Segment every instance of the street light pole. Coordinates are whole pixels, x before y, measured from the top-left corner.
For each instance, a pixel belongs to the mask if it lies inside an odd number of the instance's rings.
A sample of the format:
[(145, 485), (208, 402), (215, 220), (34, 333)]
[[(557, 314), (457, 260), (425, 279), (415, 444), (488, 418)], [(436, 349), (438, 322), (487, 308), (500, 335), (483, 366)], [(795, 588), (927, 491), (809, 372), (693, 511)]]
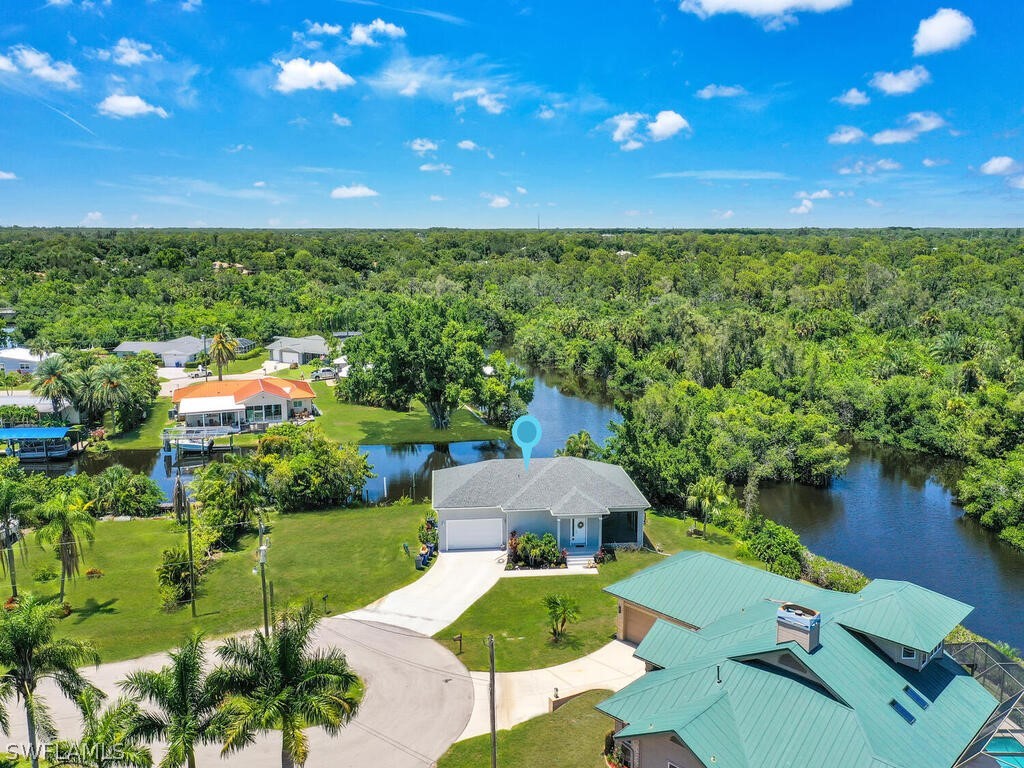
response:
[(497, 768), (496, 712), (495, 669), (495, 659), (494, 638), (493, 634), (489, 634), (487, 638), (487, 642), (489, 649), (489, 704), (490, 726), (491, 768)]
[(16, 575), (16, 570), (15, 557), (13, 549), (18, 539), (20, 528), (20, 521), (14, 517), (10, 517), (4, 523), (2, 544), (6, 552), (8, 567), (10, 574), (12, 595), (13, 599), (18, 597)]

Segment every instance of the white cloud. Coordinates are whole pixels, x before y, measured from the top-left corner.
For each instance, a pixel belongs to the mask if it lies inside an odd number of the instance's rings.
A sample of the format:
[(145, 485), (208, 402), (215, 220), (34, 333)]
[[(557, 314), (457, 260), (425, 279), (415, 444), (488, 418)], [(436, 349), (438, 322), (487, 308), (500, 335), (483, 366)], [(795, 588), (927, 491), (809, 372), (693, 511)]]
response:
[(335, 91), (341, 88), (353, 85), (355, 81), (352, 77), (342, 71), (331, 61), (312, 62), (305, 58), (294, 58), (288, 61), (273, 60), (280, 69), (274, 89), (283, 93), (309, 89)]
[(888, 95), (904, 95), (912, 93), (931, 81), (931, 74), (924, 66), (916, 65), (912, 68), (896, 72), (876, 72), (869, 84)]
[(845, 106), (852, 107), (864, 106), (870, 103), (870, 97), (863, 91), (855, 87), (849, 89), (839, 96), (834, 98), (833, 100)]
[(16, 66), (12, 60), (6, 56), (0, 54), (0, 72), (4, 72), (13, 73), (18, 71)]
[(429, 152), (433, 152), (438, 150), (439, 146), (437, 142), (427, 138), (417, 138), (409, 142), (409, 147), (416, 153), (422, 156)]
[(696, 96), (701, 99), (707, 100), (717, 98), (732, 98), (746, 95), (747, 91), (741, 85), (729, 85), (709, 84), (696, 92)]
[(470, 151), (474, 151), (482, 148), (473, 141), (466, 139), (458, 142), (457, 147), (462, 150)]
[(617, 143), (623, 143), (629, 141), (634, 134), (639, 123), (645, 116), (641, 113), (630, 113), (626, 112), (612, 117), (606, 123), (612, 130), (612, 139)]
[(202, 6), (203, 0), (183, 0), (180, 7), (183, 11), (188, 12), (192, 12), (198, 10), (198, 8)]
[(11, 49), (11, 59), (6, 59), (7, 63), (13, 61), (19, 68), (24, 70), (31, 76), (53, 85), (70, 90), (79, 88), (78, 77), (80, 72), (69, 62), (54, 61), (50, 54), (28, 46), (20, 45)]
[(478, 105), (490, 114), (499, 114), (503, 112), (507, 106), (504, 102), (505, 94), (500, 94), (492, 93), (483, 87), (476, 87), (465, 90), (453, 92), (452, 96), (453, 100), (457, 102), (468, 99), (474, 100)]
[(244, 151), (250, 151), (254, 148), (248, 144), (240, 143), (227, 147), (225, 151), (233, 154), (238, 153)]
[(354, 184), (346, 186), (340, 186), (333, 189), (330, 195), (331, 199), (351, 199), (375, 197), (379, 195), (378, 192), (363, 184)]
[(921, 56), (958, 48), (975, 35), (975, 28), (972, 20), (959, 10), (948, 8), (940, 8), (934, 15), (921, 21), (914, 37), (913, 46), (914, 56)]
[(311, 35), (322, 36), (336, 36), (341, 34), (344, 26), (327, 23), (315, 22), (306, 21), (307, 29), (307, 33)]
[(443, 196), (435, 194), (431, 194), (428, 199), (432, 202), (440, 202), (446, 200)]
[(452, 169), (451, 165), (444, 163), (425, 163), (419, 166), (419, 170), (423, 172), (440, 172), (447, 176), (447, 175), (451, 175)]
[(18, 178), (15, 173), (7, 171), (0, 171), (0, 181), (17, 180)]
[(516, 192), (521, 195), (525, 195), (528, 194), (528, 190), (525, 187), (521, 186), (517, 186), (516, 188)]
[(336, 113), (332, 113), (332, 123), (337, 126), (342, 127), (349, 127), (353, 124), (350, 118), (342, 116)]
[(380, 44), (378, 38), (383, 37), (394, 39), (404, 38), (407, 34), (402, 27), (383, 21), (380, 17), (368, 24), (353, 24), (348, 42), (352, 45), (376, 46)]
[(1017, 170), (1018, 166), (1014, 159), (1008, 156), (994, 156), (980, 166), (981, 173), (985, 175), (1008, 175), (1013, 173)]
[(649, 122), (646, 127), (652, 139), (657, 142), (670, 138), (683, 131), (691, 131), (690, 123), (681, 115), (674, 111), (665, 110), (658, 113), (653, 121)]
[(721, 220), (728, 220), (734, 217), (736, 213), (731, 209), (723, 211), (716, 210), (712, 212), (715, 217)]
[(511, 203), (510, 199), (506, 196), (487, 193), (481, 193), (481, 197), (489, 200), (489, 207), (500, 209), (509, 207)]
[(1015, 189), (1024, 189), (1024, 176), (1017, 176), (1007, 180), (1009, 186)]
[(164, 108), (150, 104), (137, 95), (128, 95), (120, 93), (110, 95), (97, 105), (101, 114), (118, 119), (140, 117), (153, 114), (165, 119), (169, 117), (169, 113)]
[(946, 122), (941, 116), (933, 112), (914, 112), (907, 115), (904, 121), (906, 126), (900, 128), (883, 130), (873, 135), (871, 139), (875, 145), (884, 145), (908, 143), (916, 140), (919, 135), (936, 130), (945, 126)]
[(860, 175), (865, 174), (870, 175), (880, 171), (894, 171), (899, 170), (903, 167), (899, 162), (888, 158), (884, 158), (877, 161), (871, 162), (860, 160), (849, 166), (840, 167), (837, 172), (841, 175)]
[(736, 13), (746, 15), (762, 21), (766, 29), (773, 31), (781, 30), (788, 25), (797, 23), (796, 13), (802, 11), (821, 13), (845, 7), (851, 4), (852, 0), (681, 0), (679, 7), (681, 11), (692, 13), (703, 19), (722, 13)]
[(85, 214), (79, 225), (80, 226), (90, 227), (100, 225), (103, 221), (103, 214), (99, 211), (92, 211)]
[(864, 131), (857, 127), (851, 126), (838, 126), (835, 130), (827, 139), (828, 143), (838, 145), (844, 145), (858, 143), (867, 137)]
[(555, 109), (549, 105), (546, 104), (541, 106), (537, 113), (537, 117), (543, 120), (550, 120), (556, 117), (557, 113)]
[(808, 199), (812, 200), (831, 199), (834, 197), (833, 193), (828, 189), (823, 189), (809, 193), (805, 191), (798, 192), (794, 197), (798, 199)]
[(127, 67), (137, 66), (149, 62), (162, 60), (162, 56), (155, 52), (152, 45), (128, 38), (122, 37), (112, 49), (98, 51), (97, 56), (104, 60), (110, 59), (117, 65)]
[(922, 165), (928, 168), (933, 168), (948, 165), (950, 161), (948, 159), (940, 158), (933, 158), (927, 157), (922, 160)]
[(883, 203), (877, 200), (870, 198), (866, 198), (865, 201), (868, 205), (874, 208), (879, 208), (883, 207)]
[(804, 215), (808, 214), (813, 210), (814, 206), (813, 202), (809, 199), (803, 199), (800, 205), (789, 209), (790, 214)]
[(257, 181), (253, 183), (253, 187), (258, 188), (265, 188), (266, 186), (266, 182), (261, 180), (262, 181)]

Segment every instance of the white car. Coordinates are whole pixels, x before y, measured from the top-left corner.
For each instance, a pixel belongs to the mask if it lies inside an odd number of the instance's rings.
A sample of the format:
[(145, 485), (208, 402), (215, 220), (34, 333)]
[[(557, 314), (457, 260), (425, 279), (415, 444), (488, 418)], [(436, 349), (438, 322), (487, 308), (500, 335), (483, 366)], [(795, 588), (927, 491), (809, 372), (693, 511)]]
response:
[(331, 367), (324, 367), (314, 371), (310, 376), (311, 381), (317, 381), (337, 378), (337, 371)]
[(196, 379), (209, 377), (211, 374), (209, 370), (201, 366), (197, 368), (188, 372), (188, 377), (191, 378)]

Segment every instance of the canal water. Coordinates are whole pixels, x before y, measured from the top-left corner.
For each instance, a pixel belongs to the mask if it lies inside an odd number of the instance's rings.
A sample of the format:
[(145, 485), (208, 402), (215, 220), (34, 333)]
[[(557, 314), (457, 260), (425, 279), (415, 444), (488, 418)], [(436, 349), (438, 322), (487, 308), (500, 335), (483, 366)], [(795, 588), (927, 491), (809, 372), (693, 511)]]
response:
[[(966, 626), (992, 639), (1024, 648), (1024, 555), (999, 542), (997, 537), (963, 517), (951, 494), (959, 468), (954, 463), (867, 444), (855, 444), (847, 472), (826, 489), (790, 484), (772, 484), (761, 489), (761, 511), (768, 517), (793, 528), (812, 551), (863, 571), (870, 577), (910, 580), (959, 599), (976, 607)], [(519, 448), (504, 440), (442, 444), (363, 445), (378, 476), (367, 485), (368, 501), (393, 500), (405, 495), (419, 499), (430, 498), (430, 473), (436, 469), (494, 458), (518, 458)], [(542, 423), (543, 436), (533, 455), (551, 457), (569, 435), (585, 428), (599, 444), (610, 434), (609, 423), (619, 418), (607, 394), (585, 389), (556, 376), (537, 374), (535, 382), (535, 398), (529, 409)], [(169, 496), (177, 469), (171, 457), (156, 451), (116, 451), (104, 457), (82, 456), (73, 469), (93, 473), (118, 462), (155, 479)], [(182, 464), (182, 474), (187, 481), (201, 460), (189, 460)]]

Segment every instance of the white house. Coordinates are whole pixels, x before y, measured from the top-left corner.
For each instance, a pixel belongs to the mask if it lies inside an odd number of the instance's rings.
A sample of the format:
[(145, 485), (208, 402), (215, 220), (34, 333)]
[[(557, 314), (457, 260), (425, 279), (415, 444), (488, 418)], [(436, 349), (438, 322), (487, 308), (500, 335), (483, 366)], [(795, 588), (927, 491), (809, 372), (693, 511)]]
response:
[(15, 392), (11, 394), (0, 394), (0, 407), (5, 406), (30, 407), (35, 409), (40, 416), (49, 416), (54, 415), (58, 418), (70, 423), (79, 423), (80, 415), (75, 407), (69, 403), (61, 403), (55, 414), (52, 401), (46, 398), (42, 398), (29, 392)]
[(269, 352), (270, 360), (283, 363), (302, 365), (324, 357), (329, 354), (329, 348), (325, 339), (317, 334), (301, 337), (278, 336), (267, 347)]
[(240, 430), (255, 425), (278, 423), (305, 414), (313, 415), (313, 401), (316, 396), (308, 382), (271, 377), (252, 379), (202, 382), (175, 390), (173, 398), (178, 414), (188, 427), (227, 427)]
[(47, 355), (35, 355), (28, 349), (24, 347), (13, 347), (0, 350), (0, 372), (16, 372), (27, 376), (33, 374), (40, 363)]
[(145, 351), (151, 352), (161, 358), (165, 367), (182, 367), (188, 363), (194, 362), (197, 355), (208, 348), (209, 341), (198, 337), (189, 335), (166, 341), (127, 341), (120, 344), (113, 350), (114, 354), (120, 357), (130, 356)]
[(571, 457), (532, 459), (527, 470), (522, 459), (493, 460), (439, 470), (432, 473), (432, 502), (438, 516), (441, 551), (505, 547), (511, 531), (554, 535), (560, 547), (575, 555), (592, 555), (604, 544), (643, 544), (644, 515), (650, 504), (620, 466)]

